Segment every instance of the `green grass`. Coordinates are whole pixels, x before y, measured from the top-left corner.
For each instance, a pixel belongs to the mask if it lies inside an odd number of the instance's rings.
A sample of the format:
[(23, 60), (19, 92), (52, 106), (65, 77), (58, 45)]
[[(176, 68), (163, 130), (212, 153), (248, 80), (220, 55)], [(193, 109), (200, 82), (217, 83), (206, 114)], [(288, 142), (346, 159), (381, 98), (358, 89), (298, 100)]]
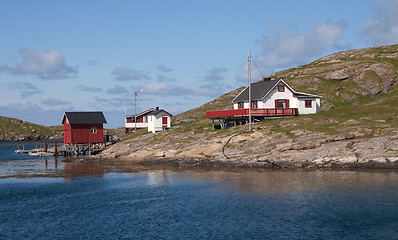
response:
[(51, 136), (55, 134), (55, 133), (52, 129), (57, 128), (55, 127), (47, 127), (20, 120), (19, 119), (4, 117), (0, 116), (0, 137), (23, 136)]
[[(346, 134), (350, 132), (362, 131), (365, 137), (381, 134), (388, 134), (387, 127), (398, 127), (398, 85), (389, 93), (372, 96), (363, 96), (361, 92), (367, 93), (369, 89), (364, 88), (361, 81), (369, 83), (382, 90), (384, 79), (372, 71), (364, 67), (360, 81), (356, 82), (350, 79), (341, 81), (329, 80), (321, 77), (320, 75), (338, 69), (344, 69), (344, 61), (351, 66), (366, 66), (377, 63), (387, 63), (389, 71), (395, 71), (394, 76), (398, 76), (398, 60), (380, 55), (398, 53), (398, 45), (383, 47), (354, 50), (348, 52), (341, 52), (328, 57), (332, 60), (338, 60), (322, 63), (319, 59), (311, 63), (275, 73), (268, 77), (277, 78), (283, 75), (283, 79), (296, 90), (299, 91), (322, 95), (321, 105), (330, 102), (332, 109), (315, 114), (262, 121), (254, 124), (253, 129), (260, 127), (266, 131), (282, 133), (294, 139), (294, 130), (304, 130), (314, 132), (321, 132), (329, 135), (340, 134)], [(241, 126), (212, 130), (211, 121), (206, 118), (206, 111), (232, 109), (232, 99), (244, 89), (242, 87), (223, 95), (199, 107), (174, 116), (172, 120), (174, 127), (166, 134), (155, 137), (150, 141), (163, 141), (171, 136), (182, 135), (186, 136), (170, 141), (175, 142), (187, 142), (196, 140), (200, 138), (223, 137), (238, 133), (243, 133), (247, 132), (247, 126)], [(297, 71), (299, 70), (298, 77), (285, 77)], [(370, 54), (374, 54), (375, 58), (365, 58)], [(299, 72), (311, 72), (310, 74), (303, 75)], [(220, 125), (216, 121), (216, 127)], [(307, 71), (310, 67), (312, 71)], [(383, 119), (385, 122), (378, 121)], [(343, 64), (340, 66), (335, 64)]]

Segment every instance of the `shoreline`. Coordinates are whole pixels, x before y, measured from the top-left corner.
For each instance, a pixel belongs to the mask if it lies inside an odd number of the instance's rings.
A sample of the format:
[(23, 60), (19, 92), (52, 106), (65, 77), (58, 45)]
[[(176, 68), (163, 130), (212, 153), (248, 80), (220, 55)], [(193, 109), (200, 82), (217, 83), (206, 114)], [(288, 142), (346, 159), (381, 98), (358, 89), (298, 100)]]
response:
[(257, 130), (250, 133), (232, 134), (221, 136), (200, 135), (196, 136), (196, 140), (184, 141), (180, 139), (176, 141), (171, 141), (169, 136), (165, 133), (158, 133), (156, 136), (169, 138), (168, 140), (153, 142), (150, 135), (144, 135), (111, 145), (97, 155), (80, 157), (71, 161), (93, 162), (110, 165), (115, 162), (122, 162), (128, 165), (159, 167), (191, 167), (222, 168), (226, 167), (241, 168), (288, 169), (344, 169), (348, 168), (357, 169), (398, 169), (398, 137), (392, 131), (393, 136), (376, 136), (367, 138), (353, 134), (343, 135), (330, 135), (305, 131), (296, 131), (294, 139), (286, 134), (282, 133), (270, 133), (266, 131)]

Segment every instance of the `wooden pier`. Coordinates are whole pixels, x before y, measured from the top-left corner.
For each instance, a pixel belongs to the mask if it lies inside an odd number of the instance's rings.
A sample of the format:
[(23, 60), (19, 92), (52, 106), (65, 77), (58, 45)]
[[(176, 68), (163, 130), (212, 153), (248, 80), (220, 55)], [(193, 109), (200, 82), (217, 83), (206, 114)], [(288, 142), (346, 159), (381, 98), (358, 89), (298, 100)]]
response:
[(55, 140), (53, 143), (49, 143), (45, 140), (44, 144), (36, 144), (36, 148), (30, 149), (25, 149), (25, 145), (32, 145), (30, 144), (22, 144), (18, 145), (18, 149), (14, 153), (21, 154), (28, 154), (32, 156), (48, 157), (57, 156), (66, 156), (89, 155), (93, 155), (98, 153), (104, 149), (107, 143), (95, 143), (73, 144), (59, 143)]

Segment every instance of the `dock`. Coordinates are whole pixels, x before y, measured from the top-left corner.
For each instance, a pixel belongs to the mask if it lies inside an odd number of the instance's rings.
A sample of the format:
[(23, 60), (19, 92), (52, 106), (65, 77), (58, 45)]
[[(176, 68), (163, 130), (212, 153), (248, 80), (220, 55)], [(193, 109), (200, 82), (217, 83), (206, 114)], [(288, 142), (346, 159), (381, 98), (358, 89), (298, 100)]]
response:
[(45, 140), (44, 144), (35, 145), (37, 146), (32, 149), (26, 149), (25, 146), (29, 144), (22, 144), (18, 145), (18, 149), (13, 152), (20, 154), (28, 154), (31, 156), (47, 157), (58, 156), (66, 156), (89, 155), (93, 155), (98, 153), (104, 149), (107, 143), (93, 143), (71, 144), (59, 143), (55, 140), (53, 143), (49, 143)]

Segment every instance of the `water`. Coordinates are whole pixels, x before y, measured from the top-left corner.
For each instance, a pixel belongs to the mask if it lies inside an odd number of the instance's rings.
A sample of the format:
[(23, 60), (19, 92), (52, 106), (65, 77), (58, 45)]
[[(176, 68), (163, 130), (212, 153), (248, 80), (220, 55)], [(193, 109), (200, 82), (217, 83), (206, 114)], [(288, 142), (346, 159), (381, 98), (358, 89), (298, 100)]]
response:
[[(0, 239), (398, 239), (398, 172), (389, 170), (355, 171), (344, 170), (332, 171), (292, 171), (218, 170), (150, 170), (140, 171), (128, 169), (111, 169), (99, 166), (58, 162), (58, 169), (43, 166), (40, 159), (36, 157), (39, 166), (33, 170), (36, 174), (31, 174), (9, 177), (10, 169), (5, 174), (0, 164), (0, 212)], [(22, 161), (36, 161), (33, 159), (17, 160), (13, 160), (16, 168)], [(49, 163), (55, 159), (46, 159)]]
[(45, 144), (42, 140), (37, 142), (22, 142), (0, 143), (0, 178), (9, 177), (18, 177), (37, 176), (41, 175), (54, 174), (58, 172), (58, 170), (63, 170), (63, 164), (58, 163), (62, 163), (63, 158), (43, 157), (37, 157), (31, 156), (27, 154), (15, 154), (14, 151), (18, 149), (22, 149), (22, 144), (25, 144), (24, 149), (27, 150), (39, 148)]

